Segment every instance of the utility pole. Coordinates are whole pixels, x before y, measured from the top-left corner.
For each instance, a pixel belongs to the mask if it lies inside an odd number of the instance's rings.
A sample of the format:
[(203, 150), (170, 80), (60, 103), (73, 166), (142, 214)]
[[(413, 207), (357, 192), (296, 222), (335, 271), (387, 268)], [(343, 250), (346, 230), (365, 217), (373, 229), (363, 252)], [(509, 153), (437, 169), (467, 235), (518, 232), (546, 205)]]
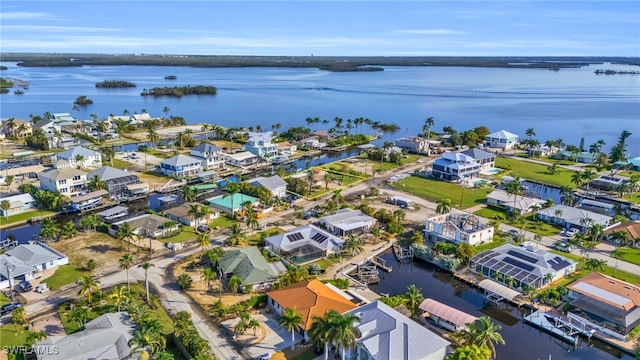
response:
[(11, 275), (12, 271), (10, 267), (8, 262), (5, 263), (6, 266), (9, 284), (9, 288), (11, 296), (11, 300), (13, 304), (15, 301), (15, 297), (13, 289), (13, 280)]

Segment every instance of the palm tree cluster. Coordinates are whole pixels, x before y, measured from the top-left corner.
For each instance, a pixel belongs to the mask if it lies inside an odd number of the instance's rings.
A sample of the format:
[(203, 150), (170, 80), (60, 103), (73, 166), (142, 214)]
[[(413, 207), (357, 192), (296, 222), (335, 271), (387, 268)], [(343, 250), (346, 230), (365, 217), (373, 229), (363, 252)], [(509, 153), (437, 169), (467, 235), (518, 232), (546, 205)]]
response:
[(38, 205), (38, 206), (48, 210), (55, 211), (59, 211), (65, 203), (65, 197), (57, 190), (53, 192), (48, 191), (40, 189), (31, 184), (22, 184), (17, 188), (21, 192), (30, 194), (34, 199)]
[(354, 234), (350, 234), (344, 242), (342, 246), (342, 252), (349, 253), (352, 257), (363, 252), (364, 250), (364, 246), (363, 241)]
[[(341, 314), (335, 310), (327, 310), (323, 317), (312, 316), (312, 324), (309, 330), (309, 336), (313, 342), (324, 345), (325, 353), (325, 359), (328, 359), (328, 350), (331, 343), (340, 349), (343, 360), (346, 358), (346, 352), (355, 347), (357, 343), (357, 339), (361, 336), (360, 330), (356, 327), (356, 323), (360, 321), (359, 317), (351, 313)], [(286, 319), (284, 313), (280, 321), (281, 326), (292, 332), (292, 341), (293, 339), (293, 331), (304, 322), (296, 322), (295, 309), (289, 308), (285, 310)]]
[(101, 218), (95, 213), (94, 213), (86, 215), (79, 220), (79, 226), (85, 231), (89, 229), (96, 231), (97, 227), (101, 225), (103, 222)]
[(467, 328), (455, 333), (451, 334), (451, 340), (459, 347), (471, 346), (475, 345), (481, 348), (488, 348), (493, 356), (495, 357), (496, 351), (495, 345), (500, 344), (504, 345), (505, 341), (500, 334), (501, 326), (493, 323), (489, 317), (484, 316), (472, 323), (467, 324)]

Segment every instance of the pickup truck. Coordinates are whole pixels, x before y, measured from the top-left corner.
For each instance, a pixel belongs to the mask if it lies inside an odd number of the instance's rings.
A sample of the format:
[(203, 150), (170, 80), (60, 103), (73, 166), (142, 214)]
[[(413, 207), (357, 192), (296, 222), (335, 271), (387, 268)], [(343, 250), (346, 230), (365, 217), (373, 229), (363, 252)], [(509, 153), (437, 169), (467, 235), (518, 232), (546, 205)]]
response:
[(45, 293), (50, 291), (50, 289), (48, 288), (46, 283), (42, 283), (38, 285), (35, 290), (38, 293)]

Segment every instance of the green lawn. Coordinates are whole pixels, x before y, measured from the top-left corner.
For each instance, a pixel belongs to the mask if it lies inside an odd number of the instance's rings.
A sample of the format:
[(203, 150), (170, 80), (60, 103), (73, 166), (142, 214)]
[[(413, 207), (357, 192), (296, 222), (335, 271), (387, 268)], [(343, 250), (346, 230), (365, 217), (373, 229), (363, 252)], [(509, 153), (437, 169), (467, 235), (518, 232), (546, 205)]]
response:
[(51, 277), (41, 282), (47, 284), (48, 288), (52, 290), (56, 290), (65, 285), (73, 283), (80, 279), (88, 273), (82, 270), (77, 268), (73, 265), (61, 265)]
[(630, 194), (624, 196), (623, 199), (630, 202), (635, 203), (640, 203), (640, 193), (636, 193), (635, 195), (628, 195)]
[(196, 238), (197, 236), (194, 227), (190, 226), (183, 225), (182, 227), (182, 231), (178, 234), (174, 236), (167, 238), (157, 239), (162, 242), (177, 243), (183, 243)]
[(56, 212), (44, 210), (42, 211), (35, 209), (19, 214), (13, 215), (8, 217), (8, 219), (4, 217), (0, 217), (0, 225), (6, 225), (22, 221), (25, 221), (33, 217), (44, 216), (52, 216)]
[[(127, 169), (132, 167), (135, 165), (132, 163), (127, 161), (114, 158), (113, 161), (113, 167), (121, 169)], [(111, 161), (106, 162), (110, 165), (111, 163)]]
[(249, 246), (254, 246), (259, 244), (261, 236), (264, 233), (265, 238), (279, 234), (285, 233), (284, 229), (278, 228), (272, 228), (263, 232), (259, 232), (254, 234), (247, 237), (246, 240)]
[(638, 249), (634, 249), (626, 247), (622, 247), (618, 250), (624, 254), (624, 256), (623, 260), (637, 265), (640, 265), (640, 250)]
[(237, 223), (237, 221), (230, 219), (227, 215), (221, 214), (218, 218), (209, 223), (208, 226), (214, 230), (217, 226), (221, 229), (228, 228), (232, 226), (233, 224)]
[(442, 181), (412, 176), (403, 180), (391, 184), (393, 188), (421, 197), (430, 201), (436, 202), (444, 198), (450, 198), (452, 207), (465, 209), (485, 202), (487, 195), (494, 190), (490, 189), (465, 189), (461, 186), (453, 183)]
[(0, 292), (0, 305), (7, 304), (5, 303), (10, 303), (10, 301), (9, 299), (4, 293)]
[(0, 347), (21, 346), (27, 343), (26, 337), (27, 333), (27, 328), (22, 326), (18, 326), (16, 332), (16, 324), (11, 323), (0, 327)]
[(554, 174), (549, 173), (546, 166), (525, 161), (510, 158), (496, 157), (496, 167), (510, 171), (507, 173), (501, 175), (517, 176), (525, 179), (556, 186), (574, 186), (571, 181), (572, 171), (561, 168)]
[(521, 216), (514, 218), (507, 217), (506, 211), (492, 207), (486, 207), (473, 213), (477, 215), (489, 219), (498, 219), (502, 223), (517, 227), (522, 229), (526, 222), (526, 230), (544, 236), (553, 236), (561, 233), (563, 230), (551, 225), (543, 222), (534, 218), (535, 214), (530, 214), (526, 216)]
[(635, 171), (630, 170), (626, 171), (622, 171), (617, 174), (621, 176), (630, 177), (634, 175), (639, 176), (640, 176), (640, 171)]
[[(568, 277), (562, 281), (559, 285), (566, 285), (589, 274), (593, 271), (583, 267), (584, 263), (580, 256), (574, 254), (570, 254), (555, 250), (551, 250), (549, 251), (579, 262), (578, 267), (580, 271)], [(606, 266), (604, 270), (599, 272), (601, 273), (633, 284), (640, 285), (640, 274), (633, 274), (618, 270), (610, 266)]]
[(325, 270), (334, 264), (338, 263), (340, 259), (338, 258), (324, 258), (314, 262), (314, 264), (318, 264), (322, 270)]

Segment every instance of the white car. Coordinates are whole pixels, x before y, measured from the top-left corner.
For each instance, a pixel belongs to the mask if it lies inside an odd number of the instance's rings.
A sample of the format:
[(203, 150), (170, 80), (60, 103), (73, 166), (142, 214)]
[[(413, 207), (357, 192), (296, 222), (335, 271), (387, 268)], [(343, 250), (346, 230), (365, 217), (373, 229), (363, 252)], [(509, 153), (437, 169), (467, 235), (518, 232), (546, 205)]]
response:
[(567, 237), (572, 237), (576, 235), (579, 231), (578, 229), (572, 228), (570, 229), (568, 229), (565, 233)]
[(48, 288), (46, 283), (42, 283), (38, 285), (35, 290), (38, 293), (45, 293), (50, 291), (50, 289)]

